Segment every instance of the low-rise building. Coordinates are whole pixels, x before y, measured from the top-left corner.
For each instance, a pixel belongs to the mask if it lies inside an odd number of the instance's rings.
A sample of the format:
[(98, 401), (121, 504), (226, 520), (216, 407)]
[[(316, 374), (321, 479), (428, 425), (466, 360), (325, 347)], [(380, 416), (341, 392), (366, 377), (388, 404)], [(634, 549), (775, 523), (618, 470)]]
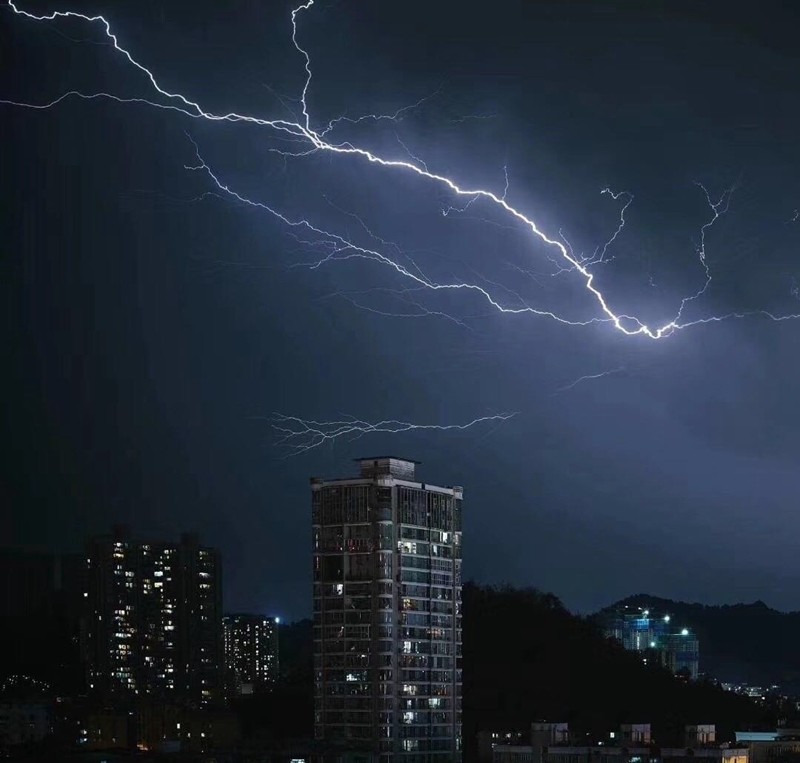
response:
[(736, 739), (737, 745), (745, 744), (749, 750), (749, 763), (787, 763), (800, 760), (800, 729), (781, 729), (774, 732), (736, 732)]
[(716, 743), (715, 727), (711, 724), (686, 726), (685, 747), (659, 747), (653, 743), (650, 724), (627, 724), (622, 726), (618, 735), (614, 733), (613, 744), (577, 745), (566, 742), (541, 745), (541, 734), (559, 735), (563, 740), (569, 736), (565, 724), (547, 724), (548, 728), (539, 729), (538, 735), (533, 724), (531, 745), (494, 745), (492, 763), (702, 763), (750, 763), (748, 747), (744, 744), (726, 745)]

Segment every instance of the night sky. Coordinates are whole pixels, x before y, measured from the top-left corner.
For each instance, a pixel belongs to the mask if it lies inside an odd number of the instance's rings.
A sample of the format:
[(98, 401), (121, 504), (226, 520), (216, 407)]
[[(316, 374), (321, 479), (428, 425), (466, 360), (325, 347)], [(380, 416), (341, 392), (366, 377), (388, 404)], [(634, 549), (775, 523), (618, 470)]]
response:
[[(581, 321), (596, 316), (596, 306), (574, 272), (553, 276), (556, 254), (485, 202), (442, 215), (465, 202), (424, 178), (325, 153), (289, 158), (273, 151), (302, 149), (250, 124), (210, 123), (142, 105), (68, 99), (48, 111), (0, 104), (3, 343), (5, 364), (2, 543), (30, 548), (76, 550), (86, 536), (126, 522), (139, 537), (172, 537), (191, 529), (224, 553), (225, 609), (261, 611), (295, 619), (311, 612), (309, 476), (349, 476), (356, 456), (390, 453), (421, 460), (420, 480), (465, 487), (465, 567), (472, 580), (538, 586), (584, 613), (636, 591), (712, 604), (760, 599), (779, 609), (800, 609), (800, 406), (800, 321), (751, 317), (693, 326), (660, 341), (626, 336), (607, 324), (570, 326), (530, 314), (502, 314), (473, 291), (412, 293), (419, 308), (394, 291), (414, 285), (386, 266), (359, 258), (308, 268), (321, 254), (269, 214), (214, 195), (209, 175), (185, 167), (198, 165), (192, 140), (218, 177), (247, 197), (375, 247), (361, 219), (386, 251), (438, 281), (479, 283), (509, 307), (523, 302)], [(308, 104), (316, 128), (343, 114), (388, 113), (432, 96), (396, 119), (343, 124), (331, 135), (408, 162), (406, 149), (437, 172), (502, 195), (507, 167), (509, 202), (588, 256), (614, 234), (623, 201), (600, 193), (605, 187), (634, 194), (625, 228), (608, 252), (616, 259), (595, 267), (596, 281), (617, 311), (664, 323), (704, 281), (695, 246), (710, 210), (698, 181), (716, 198), (736, 184), (728, 212), (706, 231), (706, 254), (714, 281), (687, 309), (687, 320), (763, 308), (777, 315), (800, 313), (800, 174), (799, 10), (791, 3), (359, 2), (322, 0), (298, 18), (298, 40), (313, 58)], [(59, 8), (106, 14), (123, 44), (170, 89), (190, 96), (210, 110), (297, 120), (304, 62), (291, 41), (290, 6), (275, 1), (39, 4), (20, 1), (29, 11)], [(147, 79), (107, 44), (100, 27), (72, 20), (35, 22), (0, 9), (0, 98), (41, 105), (69, 90), (154, 98)], [(274, 412), (325, 421), (343, 416), (454, 425), (509, 410), (516, 417), (459, 431), (426, 431), (342, 439), (288, 458), (269, 421)], [(397, 318), (379, 313), (427, 312), (448, 314)]]

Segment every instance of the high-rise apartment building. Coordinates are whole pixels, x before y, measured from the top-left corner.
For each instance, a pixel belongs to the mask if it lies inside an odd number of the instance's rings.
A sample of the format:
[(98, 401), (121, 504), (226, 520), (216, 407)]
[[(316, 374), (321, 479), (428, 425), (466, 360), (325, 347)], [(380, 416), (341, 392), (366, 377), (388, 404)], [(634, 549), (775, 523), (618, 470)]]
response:
[(416, 462), (392, 457), (359, 458), (360, 473), (357, 477), (329, 480), (312, 478), (315, 696), (315, 733), (318, 739), (369, 751), (381, 762), (428, 763), (462, 760), (461, 661), (462, 629), (461, 604), (461, 539), (462, 487), (439, 487), (415, 481)]
[(183, 535), (179, 543), (133, 541), (124, 528), (117, 528), (112, 535), (93, 538), (87, 543), (86, 564), (86, 655), (89, 689), (103, 696), (138, 695), (203, 706), (221, 699), (222, 651), (221, 624), (221, 562), (216, 550), (199, 545), (196, 535)]
[(223, 617), (223, 624), (226, 682), (229, 695), (233, 696), (257, 693), (271, 689), (276, 683), (279, 673), (279, 663), (278, 618), (252, 614), (230, 614)]

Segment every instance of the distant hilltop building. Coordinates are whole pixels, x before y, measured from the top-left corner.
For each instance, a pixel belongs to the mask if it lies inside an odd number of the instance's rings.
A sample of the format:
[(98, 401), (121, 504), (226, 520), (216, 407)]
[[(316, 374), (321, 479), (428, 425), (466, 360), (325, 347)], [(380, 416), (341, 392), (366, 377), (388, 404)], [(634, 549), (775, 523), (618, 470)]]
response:
[(697, 680), (699, 669), (699, 641), (689, 628), (673, 622), (672, 616), (668, 613), (659, 613), (646, 608), (625, 606), (617, 609), (604, 617), (603, 621), (606, 637), (616, 639), (628, 650), (641, 653), (645, 661), (649, 658), (654, 658), (676, 675), (683, 675), (693, 680)]
[(320, 742), (345, 744), (351, 750), (361, 750), (377, 763), (460, 763), (462, 758), (461, 653), (462, 642), (461, 587), (462, 487), (439, 487), (417, 481), (414, 461), (390, 457), (359, 458), (360, 474), (339, 479), (311, 479), (313, 540), (315, 704), (315, 735)]

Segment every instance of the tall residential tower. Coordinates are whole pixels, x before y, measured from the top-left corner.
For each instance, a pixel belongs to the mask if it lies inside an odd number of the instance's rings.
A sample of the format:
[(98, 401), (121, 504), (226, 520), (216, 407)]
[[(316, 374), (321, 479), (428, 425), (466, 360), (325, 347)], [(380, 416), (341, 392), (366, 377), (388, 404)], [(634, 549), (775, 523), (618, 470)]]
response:
[(436, 487), (415, 481), (416, 462), (392, 457), (359, 458), (360, 476), (331, 480), (312, 478), (315, 695), (315, 735), (322, 740), (368, 751), (383, 763), (433, 763), (462, 760), (461, 675), (462, 618), (461, 613), (461, 537), (462, 487)]
[(179, 543), (133, 541), (125, 528), (117, 528), (112, 535), (92, 538), (87, 545), (85, 602), (87, 614), (86, 655), (89, 690), (102, 696), (146, 696), (163, 700), (204, 706), (221, 700), (222, 637), (221, 564), (218, 551), (199, 545), (196, 535), (184, 534)]
[(223, 619), (223, 632), (225, 657), (226, 687), (228, 696), (232, 697), (264, 692), (273, 689), (279, 677), (279, 649), (278, 634), (279, 618), (253, 614), (228, 614)]

